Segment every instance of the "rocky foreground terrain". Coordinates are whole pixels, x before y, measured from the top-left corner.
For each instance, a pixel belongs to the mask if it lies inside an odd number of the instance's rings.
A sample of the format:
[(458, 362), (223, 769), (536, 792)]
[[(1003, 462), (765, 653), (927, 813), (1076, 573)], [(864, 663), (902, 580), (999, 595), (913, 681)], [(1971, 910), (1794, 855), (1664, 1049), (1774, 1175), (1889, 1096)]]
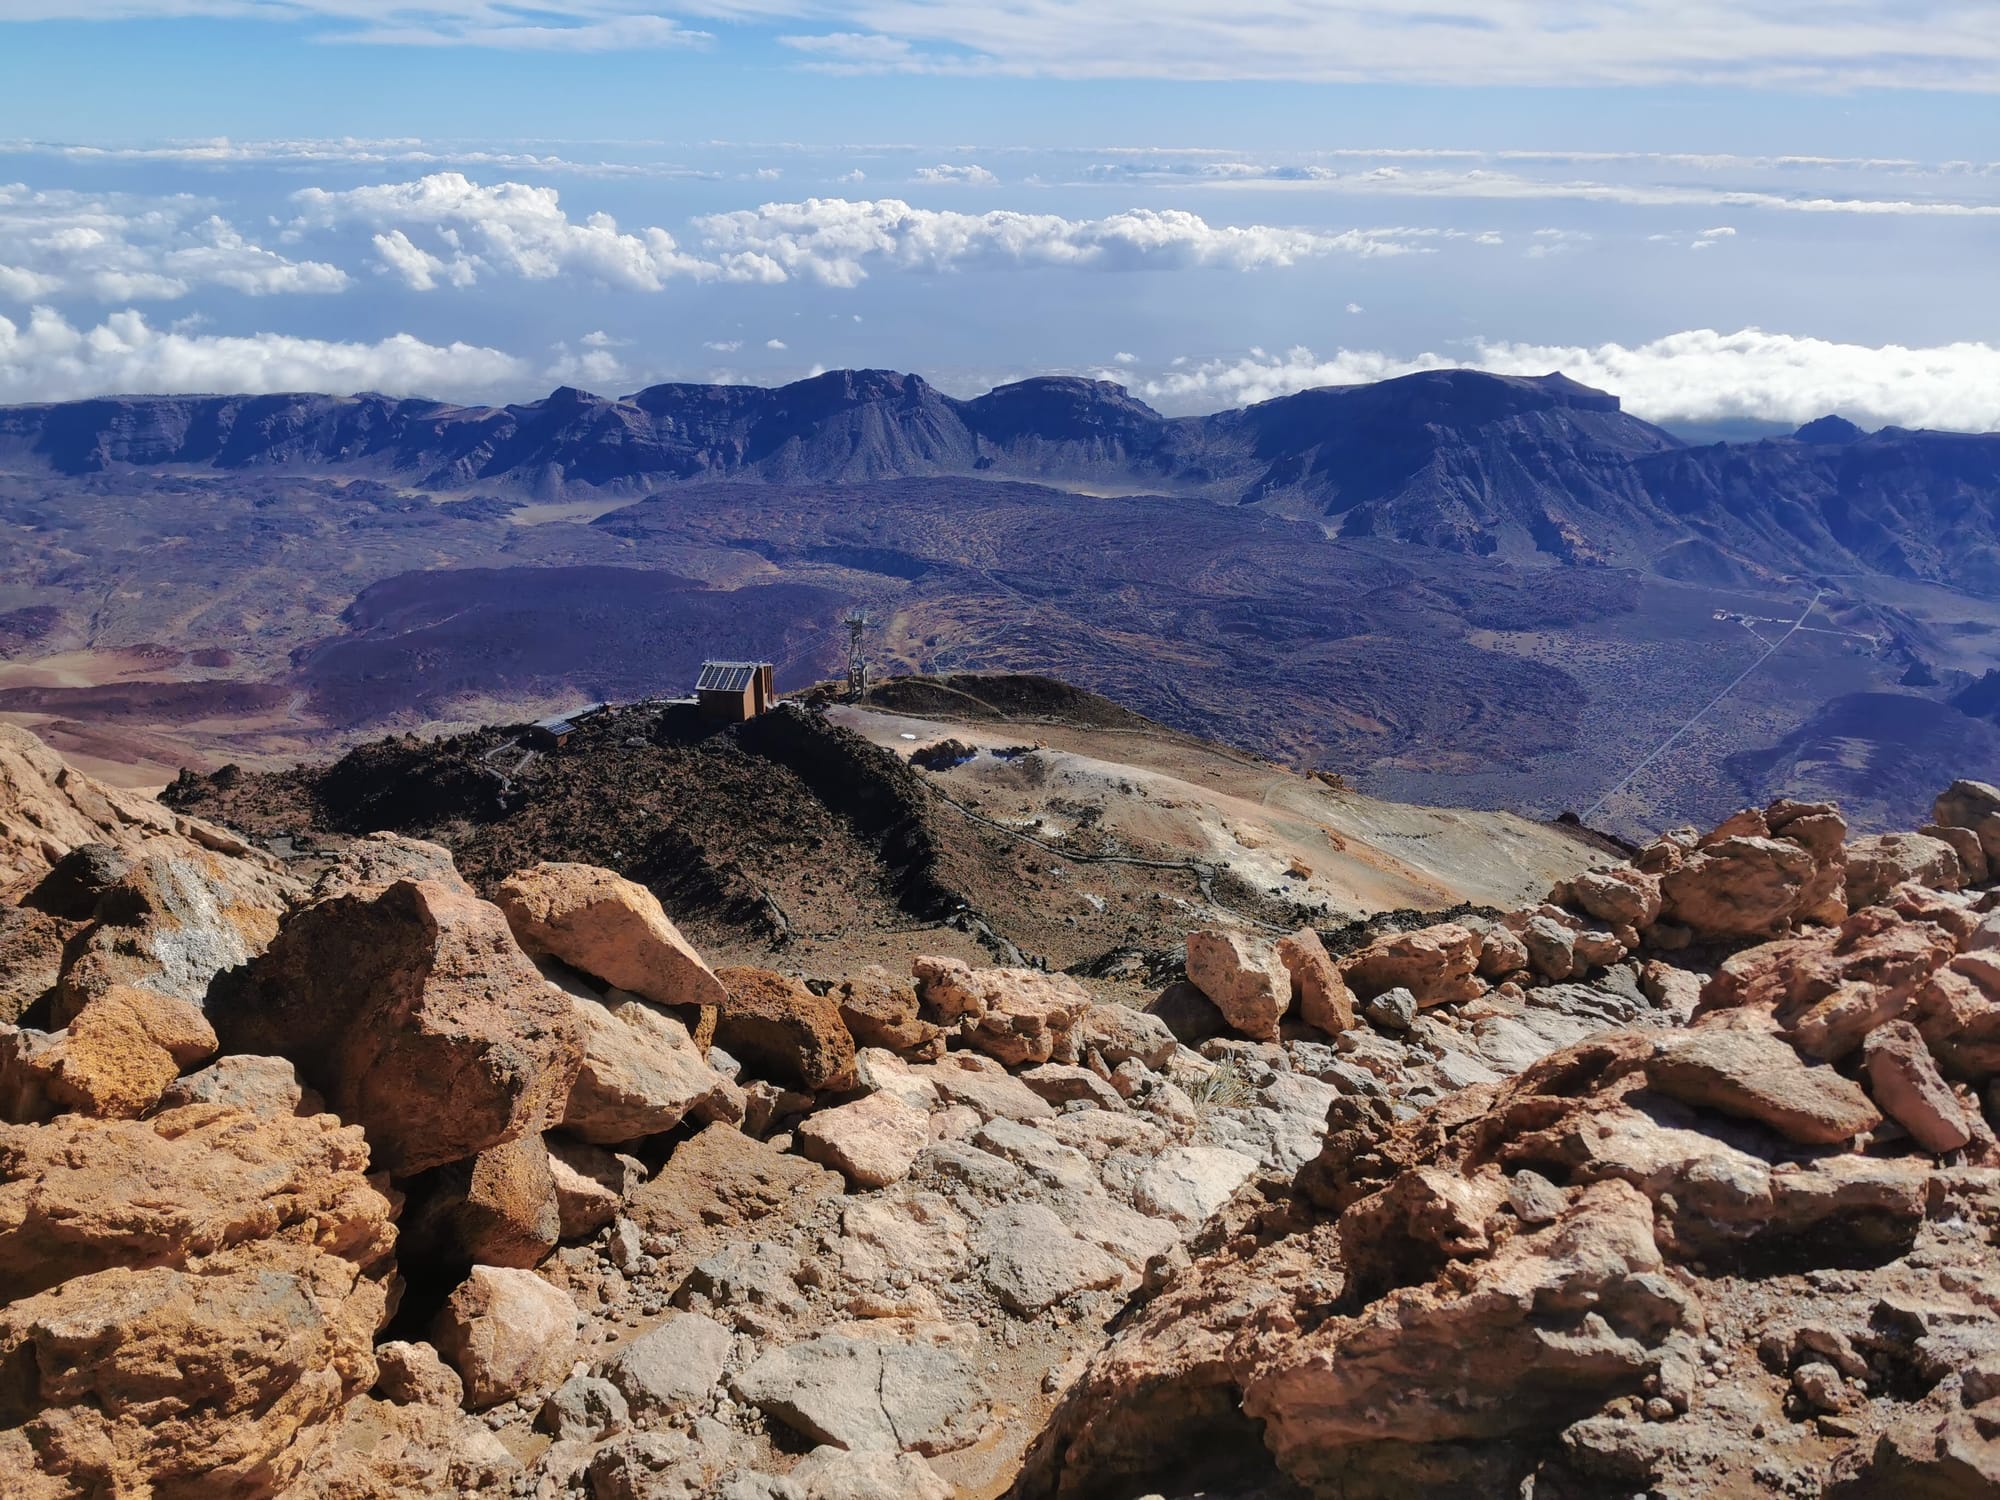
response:
[(0, 1225), (0, 1473), (21, 1497), (717, 1496), (743, 1500), (980, 1496), (1992, 1495), (2000, 1485), (2000, 1097), (2000, 788), (1956, 783), (1922, 832), (1853, 839), (1832, 806), (1776, 803), (1564, 881), (1535, 908), (1347, 942), (1207, 928), (1185, 934), (1186, 975), (1141, 1010), (1067, 976), (921, 956), (909, 968), (806, 976), (705, 963), (644, 888), (590, 863), (530, 863), (476, 896), (442, 847), (391, 833), (356, 839), (308, 884), (230, 832), (90, 780), (22, 731), (0, 736)]

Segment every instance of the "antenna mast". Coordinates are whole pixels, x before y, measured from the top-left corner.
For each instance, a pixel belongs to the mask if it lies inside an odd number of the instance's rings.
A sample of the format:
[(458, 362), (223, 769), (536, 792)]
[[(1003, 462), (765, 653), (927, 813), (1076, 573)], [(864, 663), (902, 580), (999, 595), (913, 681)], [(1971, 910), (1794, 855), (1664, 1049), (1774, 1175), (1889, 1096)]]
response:
[(869, 623), (865, 610), (856, 609), (844, 619), (849, 633), (847, 694), (852, 701), (865, 701), (868, 689), (868, 665), (863, 642), (864, 633)]

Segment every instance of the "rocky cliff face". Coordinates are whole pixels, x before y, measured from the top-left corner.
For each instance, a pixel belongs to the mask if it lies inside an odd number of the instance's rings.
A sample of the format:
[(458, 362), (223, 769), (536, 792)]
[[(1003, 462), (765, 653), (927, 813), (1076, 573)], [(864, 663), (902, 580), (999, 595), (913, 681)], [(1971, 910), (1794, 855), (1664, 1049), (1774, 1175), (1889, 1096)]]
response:
[(1567, 880), (1531, 910), (1289, 933), (1240, 929), (1188, 933), (1187, 974), (1142, 1011), (1068, 975), (920, 956), (908, 976), (709, 967), (644, 887), (586, 863), (534, 863), (479, 900), (438, 845), (377, 834), (303, 880), (190, 819), (146, 818), (9, 729), (0, 760), (0, 941), (15, 1022), (0, 1029), (0, 1440), (10, 1495), (342, 1500), (422, 1494), (867, 1500), (962, 1495), (1436, 1495), (1991, 1494), (2000, 1480), (2000, 1302), (1992, 1295), (2000, 1191), (1991, 1081), (2000, 1074), (2000, 788), (1958, 783), (1923, 832), (1853, 840), (1833, 807), (1778, 803)]
[(312, 472), (334, 467), (441, 491), (492, 485), (541, 495), (646, 489), (687, 480), (840, 481), (978, 474), (1184, 491), (1325, 522), (1344, 535), (1388, 537), (1474, 553), (1641, 565), (1672, 551), (1676, 574), (1726, 582), (1761, 570), (1860, 569), (1957, 583), (1989, 593), (2000, 587), (2000, 437), (1855, 429), (1817, 422), (1793, 439), (1694, 448), (1620, 411), (1617, 399), (1555, 375), (1532, 379), (1440, 370), (1364, 386), (1315, 390), (1204, 418), (1166, 419), (1113, 384), (1069, 378), (1024, 380), (966, 402), (946, 397), (916, 376), (880, 371), (837, 371), (777, 389), (666, 384), (615, 401), (565, 387), (539, 402), (484, 409), (372, 396), (124, 398), (0, 410), (0, 459), (75, 475), (162, 466)]

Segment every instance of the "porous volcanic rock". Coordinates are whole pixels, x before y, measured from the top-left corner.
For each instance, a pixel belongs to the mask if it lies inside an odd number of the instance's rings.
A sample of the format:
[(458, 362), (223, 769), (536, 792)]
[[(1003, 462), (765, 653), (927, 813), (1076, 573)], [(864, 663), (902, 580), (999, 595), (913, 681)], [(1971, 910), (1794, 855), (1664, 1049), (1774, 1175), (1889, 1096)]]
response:
[(1800, 914), (1819, 866), (1811, 853), (1796, 843), (1757, 836), (1729, 836), (1699, 849), (1661, 879), (1664, 919), (1686, 928), (1703, 940), (1726, 941), (1776, 935)]
[(475, 1266), (438, 1315), (431, 1339), (443, 1357), (456, 1368), (464, 1383), (468, 1405), (480, 1411), (522, 1394), (551, 1389), (567, 1376), (576, 1350), (576, 1309), (568, 1294), (524, 1269)]
[(393, 1239), (390, 1202), (367, 1180), (368, 1153), (361, 1132), (327, 1117), (265, 1119), (222, 1106), (191, 1105), (142, 1121), (63, 1119), (41, 1127), (0, 1127), (0, 1364), (17, 1373), (0, 1436), (0, 1458), (32, 1495), (149, 1494), (165, 1497), (265, 1497), (285, 1488), (311, 1459), (343, 1403), (374, 1384), (373, 1336), (386, 1315)]
[(896, 983), (884, 973), (845, 979), (834, 996), (839, 1013), (858, 1047), (878, 1047), (915, 1059), (932, 1060), (944, 1051), (944, 1033), (941, 1027), (920, 1018), (918, 997), (909, 982)]
[(852, 1088), (856, 1083), (854, 1042), (833, 1000), (816, 994), (798, 980), (765, 969), (744, 966), (724, 969), (717, 975), (724, 989), (714, 1041), (753, 1072), (809, 1092), (840, 1091)]
[(1355, 1025), (1354, 996), (1316, 931), (1306, 928), (1278, 940), (1275, 953), (1291, 977), (1291, 1009), (1305, 1024), (1333, 1036)]
[(1189, 933), (1186, 942), (1186, 963), (1189, 980), (1211, 1002), (1234, 1030), (1255, 1040), (1276, 1040), (1280, 1021), (1291, 1003), (1293, 978), (1273, 947), (1240, 931), (1206, 930)]
[(857, 1101), (815, 1113), (802, 1122), (796, 1133), (799, 1151), (808, 1158), (842, 1172), (858, 1188), (884, 1187), (905, 1177), (917, 1155), (930, 1143), (929, 1116), (887, 1092), (877, 1092)]
[(656, 897), (642, 885), (595, 866), (571, 863), (544, 863), (506, 877), (495, 896), (522, 947), (533, 957), (552, 957), (609, 985), (666, 1006), (720, 1007), (727, 1000), (723, 984), (667, 916)]
[(1883, 902), (1897, 886), (1913, 881), (1938, 890), (1956, 890), (1963, 880), (1963, 866), (1956, 850), (1948, 842), (1914, 833), (1890, 833), (1853, 840), (1847, 845), (1845, 889), (1848, 908), (1855, 910)]
[(918, 995), (926, 1011), (972, 1046), (1010, 1067), (1055, 1061), (1075, 1062), (1077, 1055), (1071, 1033), (1079, 1018), (1093, 1002), (1089, 992), (1068, 976), (1025, 969), (975, 969), (955, 959), (921, 955), (912, 962)]
[(100, 898), (93, 921), (69, 944), (57, 996), (57, 1016), (66, 1020), (115, 985), (130, 985), (201, 1004), (217, 975), (236, 968), (265, 950), (300, 891), (295, 881), (254, 860), (218, 853), (176, 837), (151, 840), (132, 848), (132, 869)]
[(571, 994), (567, 1001), (582, 1038), (583, 1059), (559, 1117), (563, 1130), (587, 1142), (618, 1146), (672, 1129), (690, 1114), (721, 1105), (730, 1088), (729, 1081), (710, 1066), (681, 1022), (636, 999), (598, 1001)]
[(437, 1168), (406, 1184), (409, 1202), (402, 1219), (402, 1251), (405, 1256), (431, 1265), (533, 1268), (555, 1248), (562, 1231), (562, 1216), (549, 1154), (540, 1135), (531, 1134), (489, 1148), (464, 1161)]
[(1383, 934), (1347, 959), (1344, 968), (1345, 978), (1357, 997), (1366, 1000), (1394, 988), (1408, 989), (1423, 1008), (1475, 998), (1486, 990), (1476, 973), (1482, 947), (1479, 935), (1457, 923), (1445, 923), (1405, 933)]
[(1790, 1140), (1806, 1145), (1835, 1145), (1880, 1125), (1881, 1115), (1860, 1087), (1827, 1066), (1809, 1067), (1792, 1047), (1778, 1037), (1758, 1031), (1713, 1026), (1665, 1035), (1644, 1068), (1654, 1090), (1685, 1103), (1758, 1121)]
[(378, 1165), (402, 1174), (456, 1161), (557, 1123), (583, 1060), (578, 1025), (565, 997), (548, 985), (520, 951), (498, 908), (436, 883), (398, 881), (375, 898), (341, 897), (302, 910), (287, 923), (264, 956), (216, 986), (208, 1010), (227, 1051), (284, 1055), (340, 1116), (365, 1127)]

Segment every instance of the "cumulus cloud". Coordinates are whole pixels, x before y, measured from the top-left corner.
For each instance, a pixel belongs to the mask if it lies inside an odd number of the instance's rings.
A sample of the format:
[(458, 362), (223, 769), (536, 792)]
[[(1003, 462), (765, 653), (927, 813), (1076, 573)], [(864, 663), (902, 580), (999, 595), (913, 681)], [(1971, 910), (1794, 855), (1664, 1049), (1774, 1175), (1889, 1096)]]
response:
[(113, 301), (177, 299), (202, 286), (220, 287), (251, 296), (336, 293), (351, 284), (345, 271), (325, 262), (295, 260), (255, 243), (192, 196), (160, 198), (98, 197), (67, 191), (33, 191), (19, 184), (0, 187), (0, 297), (21, 303), (66, 297)]
[(226, 336), (154, 328), (137, 310), (119, 310), (92, 328), (74, 325), (51, 308), (37, 307), (20, 323), (0, 315), (0, 402), (72, 399), (107, 394), (202, 392), (359, 391), (476, 397), (517, 385), (530, 372), (526, 362), (499, 350), (462, 343), (438, 346), (402, 333), (370, 343), (331, 341), (273, 333)]
[(739, 339), (725, 340), (705, 341), (702, 347), (710, 351), (725, 354), (738, 352), (742, 347), (743, 341)]
[(1085, 220), (1010, 211), (973, 213), (919, 209), (899, 200), (814, 199), (708, 216), (695, 221), (704, 246), (730, 265), (754, 263), (833, 286), (856, 286), (872, 266), (931, 272), (987, 266), (1062, 266), (1103, 270), (1213, 268), (1244, 271), (1280, 267), (1327, 255), (1385, 256), (1422, 249), (1439, 231), (1396, 228), (1336, 231), (1265, 226), (1213, 225), (1188, 211), (1141, 209)]
[(1320, 386), (1363, 383), (1439, 368), (1470, 367), (1508, 375), (1541, 375), (1555, 371), (1622, 396), (1627, 410), (1652, 421), (1671, 423), (1747, 418), (1799, 424), (1831, 411), (1877, 423), (1980, 431), (2000, 430), (2000, 346), (1970, 342), (1924, 348), (1854, 345), (1746, 328), (1734, 333), (1695, 329), (1638, 345), (1563, 346), (1476, 340), (1463, 352), (1402, 357), (1377, 351), (1341, 350), (1326, 359), (1301, 346), (1276, 356), (1257, 349), (1242, 358), (1182, 362), (1136, 387), (1140, 394), (1170, 409), (1187, 411), (1246, 404)]
[[(415, 290), (430, 290), (443, 281), (464, 287), (493, 271), (535, 281), (575, 274), (624, 290), (657, 291), (674, 279), (783, 280), (753, 258), (737, 257), (719, 262), (687, 254), (663, 227), (624, 232), (610, 215), (596, 212), (579, 221), (570, 219), (555, 189), (515, 181), (481, 186), (460, 173), (447, 171), (412, 181), (338, 190), (309, 188), (292, 195), (298, 214), (286, 233), (297, 238), (312, 230), (358, 225), (378, 229), (375, 244), (382, 268)], [(430, 249), (417, 241), (418, 233), (435, 242)]]
[(785, 351), (789, 346), (783, 341), (777, 338), (773, 338), (766, 341), (765, 346), (768, 350), (777, 351)]
[(987, 168), (974, 164), (941, 164), (918, 168), (914, 174), (915, 180), (928, 184), (984, 186), (998, 184), (999, 178)]

